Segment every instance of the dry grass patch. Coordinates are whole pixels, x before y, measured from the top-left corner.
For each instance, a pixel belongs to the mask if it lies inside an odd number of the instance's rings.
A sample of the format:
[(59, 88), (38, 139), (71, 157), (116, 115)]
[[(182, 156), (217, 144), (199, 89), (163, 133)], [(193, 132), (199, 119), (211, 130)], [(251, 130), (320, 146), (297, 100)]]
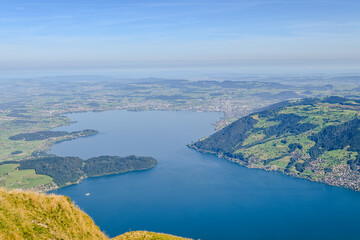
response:
[[(101, 232), (99, 228), (88, 215), (72, 204), (70, 198), (53, 194), (49, 195), (27, 191), (5, 190), (0, 188), (0, 239), (3, 240), (39, 240), (43, 239), (70, 240), (110, 240), (105, 234)], [(133, 240), (178, 240), (183, 238), (170, 235), (141, 231), (136, 232), (130, 232), (113, 239), (118, 240), (126, 239)]]
[(183, 238), (171, 235), (166, 234), (149, 232), (143, 231), (132, 231), (134, 232), (129, 232), (119, 236), (113, 239), (114, 240), (185, 240), (185, 238)]
[(0, 233), (1, 239), (79, 239), (109, 239), (100, 230), (89, 216), (73, 205), (68, 197), (61, 196), (40, 194), (31, 192), (15, 191), (6, 191), (0, 189)]

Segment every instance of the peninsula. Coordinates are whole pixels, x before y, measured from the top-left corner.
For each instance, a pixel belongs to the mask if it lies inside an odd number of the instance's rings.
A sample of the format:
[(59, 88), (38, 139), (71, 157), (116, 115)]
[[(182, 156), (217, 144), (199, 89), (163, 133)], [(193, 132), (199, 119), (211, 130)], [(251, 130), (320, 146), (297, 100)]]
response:
[(146, 170), (152, 168), (158, 163), (153, 157), (140, 157), (132, 155), (127, 157), (111, 156), (103, 156), (91, 158), (86, 160), (76, 157), (61, 157), (49, 155), (44, 157), (33, 159), (25, 160), (18, 162), (4, 162), (0, 164), (0, 170), (5, 169), (8, 173), (7, 177), (5, 176), (3, 180), (3, 184), (5, 187), (10, 189), (17, 188), (19, 176), (23, 175), (21, 186), (30, 189), (44, 192), (80, 182), (83, 178), (119, 174), (134, 171)]
[(188, 146), (204, 153), (210, 153), (251, 168), (259, 168), (271, 171), (280, 171), (288, 175), (360, 191), (360, 101), (338, 97), (326, 97), (324, 98), (314, 98), (282, 102), (268, 107), (260, 111), (241, 118), (214, 134)]

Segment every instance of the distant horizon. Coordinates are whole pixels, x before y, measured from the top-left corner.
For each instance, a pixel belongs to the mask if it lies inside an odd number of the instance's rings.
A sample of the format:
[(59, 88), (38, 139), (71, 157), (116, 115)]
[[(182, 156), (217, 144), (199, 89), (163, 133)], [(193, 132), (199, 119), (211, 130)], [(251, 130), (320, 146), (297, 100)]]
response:
[(351, 68), (321, 67), (316, 67), (306, 69), (302, 66), (293, 66), (289, 67), (275, 66), (265, 67), (257, 66), (237, 68), (229, 66), (230, 67), (193, 67), (143, 68), (134, 68), (94, 69), (63, 69), (43, 70), (39, 69), (35, 70), (7, 70), (9, 71), (0, 70), (0, 80), (14, 79), (18, 79), (62, 77), (73, 77), (96, 76), (108, 78), (127, 78), (131, 79), (148, 78), (168, 78), (177, 79), (200, 80), (204, 80), (214, 78), (223, 78), (270, 77), (327, 77), (350, 76), (360, 76), (360, 69), (355, 67)]
[(344, 72), (360, 72), (360, 30), (359, 1), (321, 0), (288, 1), (282, 0), (225, 0), (221, 2), (216, 1), (170, 0), (149, 1), (143, 0), (106, 0), (102, 1), (88, 0), (70, 1), (24, 0), (0, 1), (0, 74), (16, 76), (15, 72), (44, 71), (80, 71), (87, 72), (119, 69), (220, 68), (232, 68), (241, 73), (254, 73), (265, 74), (269, 73)]

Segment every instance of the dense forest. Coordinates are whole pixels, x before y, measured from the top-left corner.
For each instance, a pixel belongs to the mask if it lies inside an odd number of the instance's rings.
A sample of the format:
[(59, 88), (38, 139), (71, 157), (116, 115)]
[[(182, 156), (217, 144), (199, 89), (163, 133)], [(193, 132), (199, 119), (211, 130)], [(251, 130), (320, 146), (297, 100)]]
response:
[[(312, 159), (316, 159), (317, 158), (326, 151), (330, 151), (335, 150), (347, 148), (347, 151), (360, 152), (360, 120), (357, 118), (340, 125), (334, 126), (328, 126), (318, 133), (313, 135), (308, 138), (312, 140), (316, 143), (313, 147), (309, 149), (309, 153)], [(356, 159), (352, 159), (347, 162), (354, 171), (360, 164), (360, 158), (358, 154)]]
[(21, 140), (30, 141), (43, 140), (47, 139), (52, 138), (67, 136), (87, 136), (94, 135), (98, 133), (98, 131), (89, 129), (86, 129), (86, 130), (71, 132), (70, 133), (66, 131), (40, 131), (32, 133), (29, 133), (19, 134), (9, 137), (10, 140), (17, 141)]
[(30, 160), (25, 160), (20, 162), (19, 170), (31, 169), (35, 169), (36, 173), (52, 177), (54, 182), (60, 187), (74, 183), (75, 183), (86, 177), (93, 177), (106, 175), (123, 173), (133, 171), (149, 169), (155, 166), (157, 162), (154, 158), (148, 157), (138, 157), (133, 155), (128, 157), (108, 156), (103, 156), (91, 158), (86, 160), (76, 157), (65, 157), (51, 156)]
[(85, 165), (83, 166), (83, 170), (88, 177), (94, 177), (98, 176), (115, 174), (132, 171), (139, 170), (143, 170), (148, 169), (155, 166), (156, 162), (157, 163), (155, 159), (150, 157), (140, 157), (132, 155), (127, 157), (111, 156), (103, 156), (91, 158), (85, 161)]
[(258, 121), (250, 116), (248, 116), (238, 120), (226, 127), (222, 130), (217, 132), (211, 136), (201, 141), (194, 143), (194, 146), (199, 149), (201, 149), (212, 152), (221, 152), (225, 154), (231, 154), (236, 146), (241, 144), (250, 134), (249, 132), (252, 128)]
[(66, 135), (70, 133), (67, 132), (65, 131), (37, 131), (39, 132), (32, 133), (28, 133), (20, 134), (9, 137), (10, 140), (19, 141), (17, 140), (33, 141), (38, 140), (42, 140), (54, 137), (61, 137)]
[[(234, 154), (237, 148), (242, 145), (247, 138), (252, 134), (253, 127), (258, 121), (250, 115), (240, 119), (209, 137), (201, 141), (199, 141), (193, 144), (196, 148), (212, 152), (220, 152), (227, 156), (231, 156), (240, 157), (240, 154)], [(284, 134), (299, 134), (311, 130), (317, 126), (309, 123), (301, 123), (300, 121), (305, 118), (294, 114), (281, 114), (277, 115), (269, 110), (265, 110), (258, 115), (267, 116), (273, 116), (267, 120), (279, 122), (279, 123), (273, 126), (265, 128), (258, 128), (257, 131), (261, 131), (266, 136), (263, 141), (273, 136), (279, 137)]]
[(360, 119), (356, 118), (352, 120), (343, 124), (335, 126), (328, 126), (318, 133), (313, 135), (308, 138), (316, 143), (311, 149), (310, 147), (309, 153), (312, 158), (317, 158), (326, 151), (330, 151), (344, 148), (348, 146), (348, 150), (353, 151), (360, 152)]
[(280, 122), (279, 124), (269, 127), (265, 128), (262, 128), (263, 131), (267, 138), (268, 138), (274, 135), (278, 137), (285, 133), (294, 134), (299, 134), (310, 130), (316, 127), (315, 125), (307, 123), (301, 123), (300, 121), (306, 118), (295, 114), (280, 114), (273, 118), (271, 118), (267, 121), (271, 121)]

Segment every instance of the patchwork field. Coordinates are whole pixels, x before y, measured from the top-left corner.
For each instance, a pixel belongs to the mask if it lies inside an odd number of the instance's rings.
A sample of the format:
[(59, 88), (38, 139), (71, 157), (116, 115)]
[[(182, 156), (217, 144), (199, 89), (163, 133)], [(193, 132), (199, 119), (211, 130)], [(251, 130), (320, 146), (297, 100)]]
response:
[(266, 110), (251, 114), (238, 120), (216, 133), (189, 146), (199, 151), (213, 153), (252, 168), (259, 168), (280, 171), (290, 175), (338, 186), (342, 186), (360, 191), (360, 101), (337, 97), (326, 97), (289, 101), (274, 105)]
[[(2, 96), (0, 100), (0, 164), (10, 161), (21, 161), (45, 156), (50, 147), (57, 142), (69, 140), (87, 135), (75, 135), (70, 133), (62, 136), (53, 135), (43, 138), (18, 139), (14, 136), (50, 131), (56, 127), (71, 124), (71, 120), (63, 114), (88, 111), (100, 111), (124, 109), (134, 111), (159, 110), (194, 111), (209, 111), (224, 112), (224, 117), (215, 124), (217, 129), (221, 129), (239, 118), (278, 102), (289, 99), (297, 99), (315, 96), (319, 97), (331, 95), (344, 96), (354, 98), (354, 103), (359, 96), (360, 84), (357, 77), (347, 76), (339, 78), (301, 78), (301, 82), (296, 78), (261, 78), (211, 79), (192, 81), (184, 80), (150, 79), (114, 79), (103, 77), (94, 78), (78, 77), (69, 77), (47, 78), (2, 81), (0, 92)], [(263, 132), (259, 131), (251, 134), (234, 151), (247, 157), (257, 156), (269, 161), (268, 164), (282, 168), (290, 161), (286, 153), (289, 144), (300, 141), (304, 150), (312, 147), (312, 141), (307, 138), (309, 133), (305, 132), (292, 139), (291, 136), (274, 137), (270, 138)], [(293, 106), (283, 110), (285, 114), (297, 113), (305, 115), (304, 123), (317, 125), (319, 129), (312, 129), (316, 131), (331, 124), (337, 124), (336, 120), (345, 121), (353, 117), (354, 111), (348, 104), (342, 111), (325, 105), (305, 111), (309, 107), (305, 104), (301, 106)], [(0, 175), (0, 184), (7, 187), (11, 175), (13, 188), (28, 188), (38, 181), (27, 180), (21, 175), (7, 172)], [(259, 128), (277, 127), (279, 121), (266, 119), (260, 117), (255, 125)], [(262, 146), (255, 146), (260, 141), (265, 141)], [(286, 138), (287, 144), (282, 142)], [(48, 182), (44, 180), (37, 183)]]
[(0, 165), (0, 187), (4, 187), (10, 189), (31, 188), (52, 183), (53, 179), (51, 177), (44, 175), (36, 174), (34, 169), (24, 170), (18, 170), (19, 164), (6, 164), (4, 165)]

